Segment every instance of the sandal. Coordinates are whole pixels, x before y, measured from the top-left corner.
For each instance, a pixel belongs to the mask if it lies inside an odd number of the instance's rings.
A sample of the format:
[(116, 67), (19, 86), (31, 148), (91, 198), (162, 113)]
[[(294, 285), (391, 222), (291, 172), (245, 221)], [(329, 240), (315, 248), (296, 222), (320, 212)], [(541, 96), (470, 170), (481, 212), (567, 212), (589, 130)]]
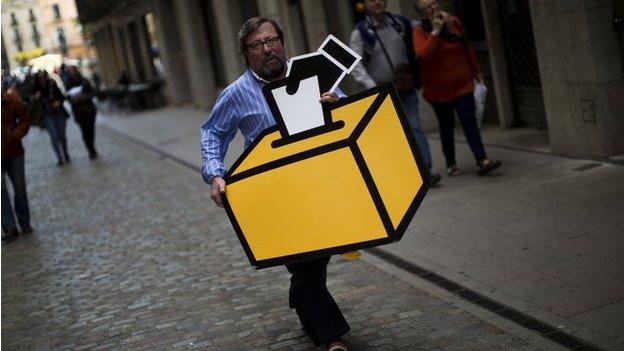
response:
[(345, 344), (341, 341), (334, 341), (327, 347), (327, 351), (348, 351), (348, 350)]
[(461, 174), (459, 170), (456, 165), (451, 166), (447, 167), (446, 172), (447, 176), (452, 177), (456, 177), (460, 175)]
[(480, 176), (484, 175), (500, 167), (502, 163), (501, 161), (497, 160), (493, 161), (487, 158), (479, 162), (477, 173)]

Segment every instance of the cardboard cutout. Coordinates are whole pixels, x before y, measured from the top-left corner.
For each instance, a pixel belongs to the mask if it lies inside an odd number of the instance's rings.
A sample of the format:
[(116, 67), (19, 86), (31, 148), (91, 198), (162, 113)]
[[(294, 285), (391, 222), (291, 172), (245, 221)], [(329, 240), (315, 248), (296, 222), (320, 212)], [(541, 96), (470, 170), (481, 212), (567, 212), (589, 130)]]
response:
[(429, 173), (422, 159), (398, 95), (391, 82), (329, 104), (318, 103), (321, 93), (335, 89), (345, 75), (361, 60), (353, 51), (330, 35), (317, 52), (292, 58), (286, 78), (267, 84), (262, 90), (278, 125), (262, 132), (238, 159), (225, 176), (227, 184), (224, 206), (251, 264), (259, 268), (282, 265), (399, 241), (428, 189)]

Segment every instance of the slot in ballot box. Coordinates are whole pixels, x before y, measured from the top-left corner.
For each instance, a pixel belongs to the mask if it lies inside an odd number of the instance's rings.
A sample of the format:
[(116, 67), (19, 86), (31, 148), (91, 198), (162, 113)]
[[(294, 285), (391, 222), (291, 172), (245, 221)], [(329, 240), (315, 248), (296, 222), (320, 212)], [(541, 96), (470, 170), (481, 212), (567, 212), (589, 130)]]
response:
[(277, 126), (263, 131), (246, 150), (225, 176), (227, 184), (224, 200), (224, 206), (251, 264), (258, 268), (280, 265), (395, 242), (401, 238), (428, 189), (429, 173), (423, 160), (394, 86), (387, 84), (346, 98), (329, 105), (332, 122), (323, 129), (283, 142)]

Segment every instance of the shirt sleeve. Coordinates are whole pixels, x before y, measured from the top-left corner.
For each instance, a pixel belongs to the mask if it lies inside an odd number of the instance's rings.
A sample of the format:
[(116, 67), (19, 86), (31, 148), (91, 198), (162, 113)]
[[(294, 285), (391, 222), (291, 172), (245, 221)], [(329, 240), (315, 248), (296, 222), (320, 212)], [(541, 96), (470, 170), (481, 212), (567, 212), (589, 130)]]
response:
[(339, 87), (338, 86), (335, 90), (335, 92), (338, 96), (338, 99), (342, 99), (346, 97), (347, 97), (347, 96), (343, 90)]
[[(362, 59), (354, 69), (353, 68), (352, 74), (355, 80), (366, 89), (370, 89), (378, 85), (376, 83), (368, 73)], [(356, 28), (352, 33), (350, 39), (350, 46), (359, 56), (364, 57), (365, 55), (365, 50), (364, 43), (358, 30)]]
[(229, 144), (235, 135), (237, 130), (240, 117), (239, 109), (235, 102), (230, 89), (226, 89), (218, 98), (208, 119), (200, 128), (200, 145), (202, 156), (202, 178), (206, 183), (210, 183), (215, 176), (223, 177), (226, 172), (224, 164), (224, 158)]

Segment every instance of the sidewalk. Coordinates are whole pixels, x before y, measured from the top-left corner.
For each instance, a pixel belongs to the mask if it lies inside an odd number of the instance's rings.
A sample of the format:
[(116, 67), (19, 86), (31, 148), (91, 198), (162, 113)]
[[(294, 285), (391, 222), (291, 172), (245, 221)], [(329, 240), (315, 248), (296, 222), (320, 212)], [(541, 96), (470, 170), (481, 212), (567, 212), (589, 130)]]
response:
[[(442, 185), (430, 191), (401, 242), (382, 249), (443, 276), (590, 342), (611, 350), (624, 349), (624, 244), (622, 237), (624, 228), (624, 166), (578, 159), (570, 159), (546, 154), (547, 146), (541, 146), (538, 152), (526, 152), (500, 147), (486, 147), (490, 156), (504, 161), (500, 172), (484, 178), (476, 177), (474, 161), (466, 144), (457, 143), (458, 163), (463, 175), (457, 178), (443, 178)], [(208, 112), (184, 108), (166, 108), (123, 117), (107, 117), (100, 119), (102, 125), (145, 142), (198, 167), (201, 163), (198, 142), (198, 128), (208, 116)], [(430, 135), (435, 171), (443, 172), (444, 166), (437, 135)], [(238, 135), (231, 145), (227, 163), (231, 164), (242, 147), (242, 140)], [(501, 133), (489, 132), (483, 136), (487, 145), (489, 135), (496, 135), (496, 144), (502, 144)], [(532, 138), (531, 133), (513, 132), (514, 137)]]
[[(46, 134), (34, 128), (25, 139), (27, 174), (34, 233), (2, 245), (2, 350), (314, 350), (313, 346), (301, 329), (295, 313), (287, 307), (289, 276), (282, 267), (256, 271), (250, 267), (224, 213), (213, 205), (197, 172), (100, 127), (97, 138), (100, 159), (89, 162), (74, 122), (69, 122), (68, 133), (72, 165), (57, 168)], [(328, 285), (353, 329), (344, 339), (356, 350), (560, 350), (558, 346), (530, 333), (525, 338), (512, 334), (388, 273), (368, 260), (348, 262), (336, 256), (329, 267)], [(151, 119), (142, 124), (134, 117), (123, 117), (136, 128), (152, 135), (152, 141), (165, 136), (166, 129), (157, 129)], [(193, 121), (186, 113), (171, 131), (184, 135), (196, 126), (185, 125), (180, 121)], [(186, 141), (176, 138), (162, 146), (180, 150)]]

